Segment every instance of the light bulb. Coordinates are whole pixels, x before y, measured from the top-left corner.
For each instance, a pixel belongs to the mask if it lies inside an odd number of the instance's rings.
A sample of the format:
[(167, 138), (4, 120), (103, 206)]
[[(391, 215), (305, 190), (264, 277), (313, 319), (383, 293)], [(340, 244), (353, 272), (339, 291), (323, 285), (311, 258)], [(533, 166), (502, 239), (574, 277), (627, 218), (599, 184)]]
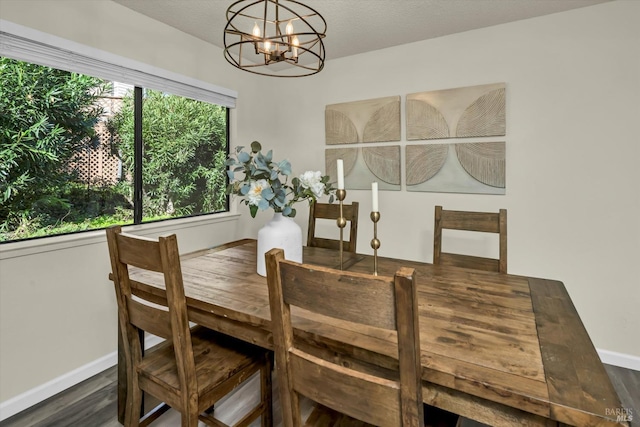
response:
[(253, 28), (252, 33), (254, 37), (259, 37), (261, 36), (261, 32), (259, 27), (257, 23), (258, 22), (254, 23), (254, 27)]
[(271, 42), (267, 40), (264, 43), (264, 47), (265, 51), (270, 52), (271, 48)]
[(293, 32), (293, 26), (292, 21), (289, 21), (286, 26), (285, 31), (287, 35), (291, 35)]
[(298, 52), (299, 40), (297, 36), (294, 36), (292, 40), (292, 46), (293, 44), (292, 50), (292, 54), (293, 58), (297, 58), (298, 56)]

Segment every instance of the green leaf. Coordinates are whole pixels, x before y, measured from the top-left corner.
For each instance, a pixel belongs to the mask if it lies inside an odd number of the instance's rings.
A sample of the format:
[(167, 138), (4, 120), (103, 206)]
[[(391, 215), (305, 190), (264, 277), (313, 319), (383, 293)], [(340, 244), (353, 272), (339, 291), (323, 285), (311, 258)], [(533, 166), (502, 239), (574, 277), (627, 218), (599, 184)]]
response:
[(289, 161), (285, 159), (281, 161), (278, 165), (280, 171), (283, 175), (287, 176), (291, 175), (292, 171), (291, 170), (291, 165)]
[(269, 172), (271, 171), (264, 157), (261, 153), (258, 153), (254, 158), (257, 168), (264, 171)]
[(258, 208), (261, 210), (265, 210), (269, 208), (269, 201), (268, 201), (264, 198), (260, 200), (258, 204)]
[(262, 148), (260, 143), (257, 141), (253, 141), (251, 144), (251, 149), (253, 153), (255, 153), (260, 152)]
[(249, 154), (245, 152), (242, 152), (238, 153), (238, 161), (245, 163), (249, 162), (251, 158)]
[(272, 189), (270, 188), (266, 188), (262, 190), (261, 195), (262, 197), (268, 201), (272, 200), (273, 199), (275, 195)]

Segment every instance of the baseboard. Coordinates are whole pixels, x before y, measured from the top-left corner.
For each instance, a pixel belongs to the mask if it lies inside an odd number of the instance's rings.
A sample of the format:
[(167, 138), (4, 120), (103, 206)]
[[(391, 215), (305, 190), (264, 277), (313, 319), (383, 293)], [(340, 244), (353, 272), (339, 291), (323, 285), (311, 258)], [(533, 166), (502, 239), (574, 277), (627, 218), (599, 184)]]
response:
[(597, 349), (600, 358), (603, 363), (637, 371), (640, 371), (640, 357), (627, 354), (620, 353), (607, 350)]
[[(85, 365), (58, 377), (50, 381), (0, 403), (0, 422), (53, 396), (117, 364), (117, 352), (113, 352)], [(159, 343), (163, 340), (154, 336), (150, 336), (145, 341), (145, 347), (149, 348)]]
[(76, 369), (14, 397), (4, 402), (0, 403), (0, 422), (46, 399), (95, 375), (113, 366), (117, 363), (117, 352), (114, 352)]

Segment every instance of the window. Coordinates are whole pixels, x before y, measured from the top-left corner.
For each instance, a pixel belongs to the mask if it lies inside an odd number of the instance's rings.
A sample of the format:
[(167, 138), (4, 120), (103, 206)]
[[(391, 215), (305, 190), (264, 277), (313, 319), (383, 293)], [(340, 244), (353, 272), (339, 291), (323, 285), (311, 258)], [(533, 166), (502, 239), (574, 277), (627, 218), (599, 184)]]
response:
[[(108, 122), (108, 134), (112, 136), (111, 150), (117, 150), (122, 167), (120, 181), (128, 182), (139, 173), (140, 178), (132, 181), (138, 185), (133, 187), (134, 223), (162, 219), (180, 217), (228, 210), (225, 189), (227, 184), (225, 163), (228, 152), (227, 108), (212, 104), (166, 93), (136, 87), (134, 92), (128, 92), (122, 99), (122, 106)], [(140, 120), (141, 132), (137, 134), (135, 123)]]
[(128, 60), (95, 50), (94, 57), (76, 53), (80, 48), (63, 40), (64, 49), (51, 46), (51, 36), (46, 38), (48, 44), (16, 35), (25, 29), (14, 26), (13, 33), (1, 32), (0, 63), (0, 109), (10, 112), (1, 117), (0, 152), (0, 242), (102, 228), (115, 223), (130, 224), (218, 212), (227, 210), (225, 160), (228, 153), (228, 129), (229, 107), (235, 107), (235, 93), (184, 77), (156, 70), (151, 75), (140, 63), (130, 68), (123, 66)]

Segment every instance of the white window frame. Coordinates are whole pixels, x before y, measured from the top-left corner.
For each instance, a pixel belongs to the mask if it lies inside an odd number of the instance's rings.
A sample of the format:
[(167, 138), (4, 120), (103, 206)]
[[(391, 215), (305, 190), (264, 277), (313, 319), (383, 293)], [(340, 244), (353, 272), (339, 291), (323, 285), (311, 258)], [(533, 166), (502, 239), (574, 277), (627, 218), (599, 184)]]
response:
[(235, 109), (237, 92), (205, 82), (104, 51), (0, 19), (0, 55), (14, 59), (77, 73), (85, 74), (111, 81), (117, 81), (186, 97)]

